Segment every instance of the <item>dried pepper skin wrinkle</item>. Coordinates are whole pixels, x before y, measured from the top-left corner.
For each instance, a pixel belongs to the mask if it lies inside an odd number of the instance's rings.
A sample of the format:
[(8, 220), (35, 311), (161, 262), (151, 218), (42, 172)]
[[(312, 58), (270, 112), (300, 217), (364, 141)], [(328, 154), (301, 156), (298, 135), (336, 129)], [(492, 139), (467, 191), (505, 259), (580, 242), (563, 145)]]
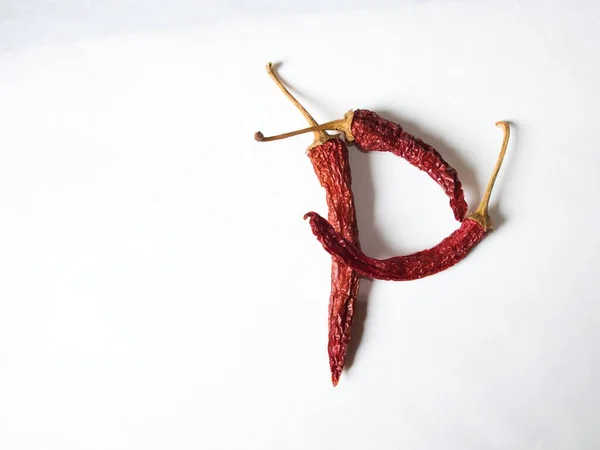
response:
[[(359, 248), (355, 208), (353, 196), (351, 189), (351, 175), (347, 148), (344, 142), (339, 139), (330, 139), (322, 144), (312, 147), (307, 152), (320, 183), (326, 191), (326, 200), (328, 208), (328, 225), (346, 241), (352, 244), (355, 248)], [(336, 258), (332, 258), (331, 281), (331, 289), (328, 316), (328, 353), (333, 386), (337, 385), (343, 369), (348, 345), (351, 337), (351, 328), (354, 315), (354, 307), (358, 295), (360, 279), (358, 273), (342, 261)]]
[(403, 130), (401, 126), (385, 119), (370, 110), (354, 110), (354, 115), (351, 125), (351, 130), (356, 145), (363, 151), (388, 151), (405, 159), (414, 166), (426, 172), (444, 191), (450, 199), (450, 205), (457, 221), (462, 221), (466, 215), (468, 207), (464, 197), (462, 186), (455, 169), (451, 167), (433, 147)]

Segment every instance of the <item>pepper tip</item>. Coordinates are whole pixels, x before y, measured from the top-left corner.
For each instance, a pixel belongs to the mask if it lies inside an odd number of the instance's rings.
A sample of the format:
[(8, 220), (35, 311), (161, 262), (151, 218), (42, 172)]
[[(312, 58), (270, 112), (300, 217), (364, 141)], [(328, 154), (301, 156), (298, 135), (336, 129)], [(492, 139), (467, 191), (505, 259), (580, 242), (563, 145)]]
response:
[(303, 220), (312, 219), (317, 215), (317, 213), (310, 211), (311, 212), (307, 212), (303, 217)]
[(339, 381), (340, 375), (335, 373), (332, 373), (332, 383), (333, 387), (336, 387), (338, 385)]

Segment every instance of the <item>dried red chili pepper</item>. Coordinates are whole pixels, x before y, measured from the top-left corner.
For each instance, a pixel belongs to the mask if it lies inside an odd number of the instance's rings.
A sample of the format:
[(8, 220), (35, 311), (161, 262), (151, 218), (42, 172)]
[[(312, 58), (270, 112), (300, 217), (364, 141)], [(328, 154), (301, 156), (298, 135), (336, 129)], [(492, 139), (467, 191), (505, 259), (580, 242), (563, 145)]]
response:
[[(358, 247), (347, 241), (330, 227), (326, 220), (314, 212), (306, 214), (304, 218), (309, 218), (312, 230), (327, 251), (335, 258), (345, 263), (364, 276), (378, 279), (400, 281), (413, 280), (435, 274), (448, 268), (460, 261), (474, 248), (493, 227), (488, 211), (489, 198), (507, 148), (510, 132), (509, 124), (500, 121), (496, 125), (504, 128), (504, 138), (500, 154), (484, 195), (478, 208), (465, 219), (460, 228), (433, 248), (409, 255), (380, 260), (368, 257)], [(348, 140), (359, 139), (370, 148), (396, 149), (403, 146), (392, 142), (395, 136), (402, 139), (401, 132), (393, 131), (388, 122), (368, 111), (358, 111), (354, 115), (351, 110), (343, 119), (307, 129), (263, 139), (270, 140), (291, 136), (312, 130), (332, 129), (344, 132)], [(448, 187), (457, 186), (457, 182), (444, 183), (445, 178), (437, 182), (442, 185), (451, 199), (451, 205), (457, 218), (461, 220), (463, 216), (460, 199), (455, 197), (457, 190)], [(462, 198), (462, 190), (458, 184), (460, 194)], [(404, 152), (398, 152), (400, 156), (404, 156)]]
[[(348, 272), (339, 272), (334, 264), (332, 271), (332, 290), (330, 308), (330, 363), (332, 371), (332, 379), (335, 385), (341, 372), (347, 342), (343, 338), (346, 327), (339, 328), (343, 317), (348, 325), (347, 340), (353, 312), (349, 307), (344, 316), (337, 311), (335, 305), (336, 282), (345, 285), (342, 274), (347, 273), (354, 280), (357, 272), (369, 277), (396, 280), (407, 280), (419, 278), (444, 270), (462, 259), (483, 237), (492, 228), (487, 211), (487, 203), (508, 142), (508, 124), (501, 122), (505, 129), (505, 140), (502, 152), (487, 190), (479, 208), (465, 220), (461, 228), (434, 248), (411, 255), (381, 260), (372, 259), (362, 253), (358, 244), (354, 208), (350, 188), (350, 175), (345, 145), (341, 151), (333, 147), (331, 154), (343, 156), (326, 159), (326, 153), (322, 153), (323, 158), (311, 159), (318, 177), (328, 194), (329, 218), (333, 225), (314, 212), (304, 216), (310, 218), (313, 231), (338, 264), (337, 268)], [(344, 119), (317, 125), (314, 120), (279, 82), (284, 92), (301, 110), (312, 126), (305, 129), (266, 138), (259, 131), (255, 135), (255, 140), (268, 141), (288, 137), (303, 133), (330, 130), (343, 131), (347, 141), (355, 141), (363, 151), (390, 151), (406, 159), (414, 165), (428, 173), (444, 190), (450, 199), (450, 205), (457, 220), (463, 221), (467, 208), (461, 185), (455, 170), (429, 145), (402, 130), (400, 126), (381, 118), (372, 112), (364, 110), (350, 111)], [(347, 185), (340, 182), (339, 186), (347, 186), (352, 212), (352, 224), (346, 231), (339, 219), (340, 215), (331, 212), (336, 208), (336, 194), (329, 184), (331, 174), (347, 174)], [(338, 141), (342, 147), (344, 142), (326, 135), (318, 135), (312, 148), (323, 147), (330, 142)], [(341, 168), (341, 172), (335, 168), (338, 163)], [(357, 296), (355, 291), (351, 305)], [(339, 330), (336, 336), (331, 330)], [(358, 289), (358, 279), (354, 285)]]
[[(400, 156), (419, 169), (424, 171), (441, 186), (446, 194), (450, 199), (450, 205), (457, 220), (462, 222), (467, 212), (467, 205), (459, 178), (455, 169), (451, 167), (435, 149), (421, 140), (403, 130), (401, 126), (382, 118), (375, 113), (367, 110), (348, 111), (343, 120), (334, 121), (319, 125), (319, 129), (333, 129), (344, 133), (348, 142), (354, 142), (362, 151), (388, 151)], [(281, 139), (314, 130), (311, 128), (269, 137), (264, 137), (260, 132), (256, 134), (255, 138), (260, 141), (268, 141)]]
[(455, 169), (449, 165), (437, 151), (431, 146), (407, 132), (399, 125), (382, 118), (375, 113), (367, 110), (356, 110), (353, 114), (352, 124), (351, 128), (355, 144), (363, 151), (387, 151), (403, 158), (416, 167), (424, 171), (441, 186), (450, 199), (450, 205), (457, 221), (462, 221), (467, 213), (467, 205), (459, 178)]
[(333, 230), (327, 221), (316, 213), (306, 213), (305, 218), (309, 218), (312, 230), (324, 247), (334, 258), (347, 264), (363, 276), (376, 279), (398, 281), (406, 281), (418, 279), (438, 273), (452, 266), (460, 261), (481, 241), (488, 230), (473, 218), (467, 217), (459, 229), (443, 240), (433, 248), (409, 255), (380, 260), (368, 257), (356, 247), (346, 241)]
[[(336, 136), (331, 136), (323, 131), (314, 131), (315, 139), (307, 152), (320, 183), (325, 190), (328, 209), (328, 225), (343, 238), (358, 248), (358, 231), (353, 196), (351, 189), (351, 175), (347, 148), (344, 142)], [(347, 349), (351, 336), (351, 329), (354, 313), (354, 308), (359, 288), (359, 275), (342, 261), (332, 258), (331, 283), (328, 317), (328, 351), (332, 383), (336, 386), (342, 373)], [(316, 121), (285, 87), (276, 75), (270, 62), (267, 66), (267, 72), (286, 96), (302, 113), (311, 125), (317, 125)]]

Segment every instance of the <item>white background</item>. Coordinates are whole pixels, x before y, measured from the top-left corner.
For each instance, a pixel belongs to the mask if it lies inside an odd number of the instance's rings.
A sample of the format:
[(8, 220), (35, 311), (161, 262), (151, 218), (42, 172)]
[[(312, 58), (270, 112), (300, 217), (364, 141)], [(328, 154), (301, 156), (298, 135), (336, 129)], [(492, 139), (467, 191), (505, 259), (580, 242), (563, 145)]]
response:
[[(600, 155), (597, 130), (600, 122), (600, 8), (596, 2), (489, 1), (380, 3), (332, 2), (287, 6), (273, 2), (3, 1), (0, 10), (0, 349), (0, 449), (457, 449), (598, 449), (600, 312), (598, 304)], [(493, 122), (509, 119), (514, 134), (493, 197), (492, 215), (498, 227), (464, 262), (434, 277), (407, 283), (362, 282), (351, 352), (354, 360), (336, 388), (331, 387), (326, 350), (330, 260), (301, 218), (310, 209), (326, 214), (324, 196), (304, 151), (312, 137), (304, 136), (275, 143), (254, 143), (253, 132), (280, 133), (306, 125), (264, 72), (266, 61), (281, 61), (280, 73), (319, 121), (339, 118), (350, 108), (368, 108), (396, 121), (437, 148), (458, 171), (471, 206), (478, 202), (499, 150), (502, 135)], [(445, 195), (425, 174), (390, 154), (364, 155), (350, 148), (362, 248), (371, 256), (386, 257), (431, 247), (456, 228)]]

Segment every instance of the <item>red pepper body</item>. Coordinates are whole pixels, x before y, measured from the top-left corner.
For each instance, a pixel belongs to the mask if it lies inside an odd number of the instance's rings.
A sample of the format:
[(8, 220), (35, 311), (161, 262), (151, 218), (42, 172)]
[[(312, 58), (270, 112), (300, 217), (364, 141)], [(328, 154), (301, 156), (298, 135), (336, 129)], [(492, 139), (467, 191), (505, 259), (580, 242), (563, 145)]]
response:
[(367, 110), (355, 110), (351, 126), (351, 130), (357, 145), (362, 151), (388, 151), (407, 160), (411, 164), (424, 171), (442, 187), (450, 199), (450, 205), (457, 220), (462, 222), (467, 212), (467, 204), (464, 198), (462, 186), (455, 169), (451, 167), (433, 147), (403, 130), (401, 126), (382, 118), (375, 113)]
[(347, 240), (334, 230), (332, 226), (322, 217), (316, 213), (310, 212), (305, 215), (305, 219), (309, 217), (312, 230), (325, 249), (338, 261), (348, 265), (362, 276), (383, 280), (400, 281), (406, 281), (418, 279), (438, 273), (452, 266), (460, 261), (482, 240), (486, 233), (483, 227), (477, 221), (467, 218), (462, 222), (461, 227), (434, 247), (408, 255), (379, 260), (366, 256), (358, 246)]
[[(328, 224), (342, 239), (359, 249), (358, 236), (358, 230), (353, 195), (351, 189), (351, 174), (347, 148), (342, 140), (334, 138), (310, 149), (308, 154), (320, 183), (325, 189), (328, 208)], [(344, 365), (347, 348), (351, 335), (351, 328), (354, 312), (354, 308), (359, 288), (359, 275), (342, 261), (333, 258), (331, 275), (332, 287), (330, 296), (328, 324), (329, 329), (328, 352), (333, 385), (337, 385)]]

